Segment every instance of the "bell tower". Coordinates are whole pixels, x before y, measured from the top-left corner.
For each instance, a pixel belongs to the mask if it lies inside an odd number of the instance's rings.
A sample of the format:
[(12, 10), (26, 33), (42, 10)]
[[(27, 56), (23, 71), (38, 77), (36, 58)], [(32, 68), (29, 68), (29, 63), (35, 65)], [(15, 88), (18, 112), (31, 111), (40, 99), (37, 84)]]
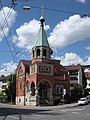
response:
[(35, 42), (34, 47), (32, 49), (32, 58), (43, 58), (50, 59), (51, 56), (53, 52), (49, 45), (46, 34), (44, 30), (44, 22), (45, 20), (43, 16), (41, 16), (40, 19), (40, 28), (39, 32), (37, 36), (37, 38)]

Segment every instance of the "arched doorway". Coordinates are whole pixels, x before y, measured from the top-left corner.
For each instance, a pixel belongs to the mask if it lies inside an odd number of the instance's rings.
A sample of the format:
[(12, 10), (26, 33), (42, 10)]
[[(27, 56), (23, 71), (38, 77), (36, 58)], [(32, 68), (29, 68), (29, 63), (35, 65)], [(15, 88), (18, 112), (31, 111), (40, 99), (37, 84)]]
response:
[(39, 92), (40, 100), (40, 104), (43, 104), (49, 102), (49, 90), (50, 86), (48, 82), (46, 81), (44, 81), (40, 83), (39, 86)]

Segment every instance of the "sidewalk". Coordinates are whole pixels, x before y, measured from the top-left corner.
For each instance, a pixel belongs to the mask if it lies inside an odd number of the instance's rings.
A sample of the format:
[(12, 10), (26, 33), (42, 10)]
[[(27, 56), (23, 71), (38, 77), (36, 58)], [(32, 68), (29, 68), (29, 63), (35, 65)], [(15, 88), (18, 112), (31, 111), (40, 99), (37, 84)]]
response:
[(43, 109), (41, 108), (46, 109), (56, 109), (56, 108), (60, 109), (69, 108), (76, 107), (77, 105), (77, 103), (65, 104), (52, 106), (22, 106), (16, 105), (6, 104), (0, 103), (0, 105), (6, 107), (4, 106), (11, 108), (24, 109)]
[(57, 108), (60, 109), (58, 108), (62, 109), (67, 108), (77, 107), (77, 103), (72, 103), (70, 104), (65, 104), (52, 106), (37, 106), (36, 109), (39, 108), (44, 108), (53, 109)]

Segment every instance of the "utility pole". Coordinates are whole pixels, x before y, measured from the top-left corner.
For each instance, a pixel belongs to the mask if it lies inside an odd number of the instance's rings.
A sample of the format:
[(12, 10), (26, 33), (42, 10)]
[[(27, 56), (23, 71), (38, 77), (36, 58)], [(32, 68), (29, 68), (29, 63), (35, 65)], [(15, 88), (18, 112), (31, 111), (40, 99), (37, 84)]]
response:
[[(11, 74), (11, 83), (13, 83), (13, 74)], [(12, 103), (12, 96), (13, 96), (11, 91), (11, 105)]]

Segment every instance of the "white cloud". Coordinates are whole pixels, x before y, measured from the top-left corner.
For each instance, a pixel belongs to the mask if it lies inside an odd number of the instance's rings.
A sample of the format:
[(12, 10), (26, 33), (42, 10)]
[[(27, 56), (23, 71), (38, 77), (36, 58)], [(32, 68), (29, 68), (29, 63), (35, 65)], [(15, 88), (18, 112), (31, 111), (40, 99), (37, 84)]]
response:
[(90, 46), (88, 46), (84, 48), (87, 50), (90, 50)]
[(84, 65), (90, 65), (90, 57), (88, 57), (86, 61), (83, 62)]
[(83, 62), (83, 61), (80, 57), (80, 56), (75, 53), (71, 53), (73, 52), (69, 53), (66, 53), (65, 56), (61, 56), (60, 58), (61, 60), (61, 64), (64, 65), (70, 65), (74, 64), (75, 65), (84, 63)]
[(59, 48), (61, 48), (68, 45), (76, 42), (79, 41), (85, 40), (86, 38), (90, 38), (90, 18), (88, 17), (83, 17), (83, 18), (79, 15), (72, 15), (74, 16), (70, 16), (69, 19), (67, 19), (63, 21), (62, 21), (56, 25), (52, 32), (50, 33), (50, 37), (48, 39), (52, 47), (53, 46)]
[[(86, 38), (90, 38), (90, 18), (88, 17), (83, 17), (83, 18), (79, 15), (74, 15), (70, 17), (68, 18), (70, 19), (67, 19), (58, 23), (50, 34), (49, 38), (48, 36), (49, 43), (50, 43), (52, 47), (61, 48), (68, 45), (76, 42), (79, 41), (85, 40)], [(37, 36), (40, 26), (40, 21), (38, 21), (34, 19), (32, 20), (27, 23), (25, 23), (18, 28), (16, 30), (17, 35), (13, 36), (13, 42), (20, 48), (27, 49), (25, 50), (31, 51), (31, 49), (33, 46)], [(45, 30), (48, 30), (49, 29), (49, 25), (45, 25)]]
[(61, 64), (65, 66), (72, 65), (72, 64), (77, 65), (78, 64), (85, 65), (89, 65), (90, 63), (90, 57), (89, 57), (86, 59), (85, 60), (80, 57), (80, 56), (75, 53), (71, 52), (72, 53), (65, 53), (65, 55), (64, 56), (56, 57), (54, 58), (61, 60)]
[[(25, 24), (16, 29), (17, 36), (14, 36), (13, 38), (14, 44), (15, 42), (17, 46), (21, 48), (23, 48), (27, 50), (31, 50), (31, 48), (32, 48), (36, 38), (38, 32), (40, 27), (40, 21), (38, 21), (34, 19), (32, 20), (31, 21), (27, 23), (23, 23)], [(48, 30), (49, 29), (49, 25), (45, 25), (45, 30)]]
[(3, 75), (7, 76), (8, 75), (12, 74), (13, 72), (14, 74), (17, 67), (17, 64), (12, 62), (12, 61), (9, 63), (3, 63), (1, 67), (2, 69), (0, 71), (0, 76)]
[[(3, 32), (4, 30), (5, 35), (7, 36), (9, 31), (8, 27), (9, 26), (9, 28), (11, 28), (15, 21), (16, 15), (16, 11), (13, 10), (13, 9), (6, 7), (4, 7), (3, 10), (1, 8), (0, 15), (0, 40), (1, 42), (4, 36)], [(5, 19), (6, 17), (7, 21), (7, 23), (6, 22)], [(8, 22), (8, 25), (7, 27), (7, 25)], [(3, 12), (4, 10), (4, 14)], [(4, 15), (5, 12), (5, 16)], [(10, 13), (11, 13), (11, 14), (10, 15)], [(3, 27), (3, 30), (2, 29)]]
[(86, 3), (87, 0), (76, 0), (77, 2)]

